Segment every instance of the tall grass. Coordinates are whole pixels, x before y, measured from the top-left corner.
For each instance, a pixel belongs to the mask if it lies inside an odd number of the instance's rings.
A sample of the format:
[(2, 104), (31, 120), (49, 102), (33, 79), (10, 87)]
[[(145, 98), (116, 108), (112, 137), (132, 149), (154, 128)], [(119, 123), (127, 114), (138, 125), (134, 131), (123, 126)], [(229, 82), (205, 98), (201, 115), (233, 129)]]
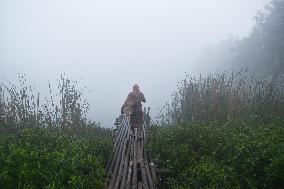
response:
[(87, 101), (83, 99), (86, 88), (78, 89), (77, 81), (73, 81), (64, 74), (57, 80), (56, 88), (49, 83), (48, 86), (49, 94), (44, 97), (39, 92), (35, 92), (32, 86), (27, 84), (27, 80), (25, 75), (19, 75), (19, 83), (16, 85), (9, 82), (0, 84), (0, 120), (7, 126), (11, 128), (41, 127), (58, 128), (65, 131), (77, 131), (98, 125), (94, 122), (91, 122), (87, 117), (89, 109), (89, 105)]
[(161, 112), (160, 118), (163, 123), (180, 122), (185, 122), (198, 121), (203, 122), (220, 121), (225, 122), (232, 119), (252, 120), (262, 122), (269, 122), (274, 117), (284, 117), (284, 108), (283, 83), (281, 83), (281, 75), (277, 74), (265, 79), (249, 74), (247, 70), (240, 70), (242, 71), (229, 73), (228, 72), (218, 73), (214, 75), (202, 76), (186, 76), (186, 78), (178, 84), (178, 90), (173, 94), (171, 103), (167, 103)]

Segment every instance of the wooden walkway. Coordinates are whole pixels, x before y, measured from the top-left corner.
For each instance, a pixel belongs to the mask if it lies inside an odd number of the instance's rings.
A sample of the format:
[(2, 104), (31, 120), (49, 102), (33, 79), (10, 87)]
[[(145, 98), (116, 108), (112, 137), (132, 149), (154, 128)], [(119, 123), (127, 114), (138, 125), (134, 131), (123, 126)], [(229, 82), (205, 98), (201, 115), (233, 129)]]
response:
[[(145, 148), (146, 141), (147, 137), (146, 133), (147, 124), (149, 124), (149, 112), (145, 116), (145, 123), (142, 127), (133, 129), (134, 131), (130, 129), (130, 117), (126, 115), (120, 117), (119, 122), (120, 122), (117, 128), (112, 157), (109, 161), (107, 167), (108, 176), (105, 183), (105, 189), (155, 189), (157, 181), (156, 172), (154, 165), (150, 159), (148, 153)], [(146, 117), (148, 114), (148, 119)]]

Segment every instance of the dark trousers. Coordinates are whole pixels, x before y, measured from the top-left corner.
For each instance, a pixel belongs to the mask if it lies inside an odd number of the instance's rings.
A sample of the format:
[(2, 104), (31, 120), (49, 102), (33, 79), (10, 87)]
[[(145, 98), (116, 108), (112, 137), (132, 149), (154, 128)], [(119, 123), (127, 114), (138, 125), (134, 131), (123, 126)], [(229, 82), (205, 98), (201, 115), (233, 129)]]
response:
[(134, 109), (132, 114), (130, 116), (130, 125), (132, 129), (135, 128), (139, 127), (138, 126), (143, 124), (144, 122), (144, 118), (143, 114), (142, 105), (136, 105), (132, 108)]

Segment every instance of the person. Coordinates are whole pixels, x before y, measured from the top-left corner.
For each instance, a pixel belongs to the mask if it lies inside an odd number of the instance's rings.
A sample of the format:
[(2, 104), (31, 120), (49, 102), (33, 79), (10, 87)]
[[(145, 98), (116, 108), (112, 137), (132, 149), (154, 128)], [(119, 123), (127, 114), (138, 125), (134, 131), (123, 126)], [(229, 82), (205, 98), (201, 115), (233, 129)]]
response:
[(124, 107), (128, 106), (132, 107), (133, 111), (131, 115), (130, 116), (130, 125), (131, 129), (136, 128), (143, 124), (144, 120), (143, 117), (142, 102), (146, 102), (144, 94), (140, 91), (139, 87), (136, 83), (133, 87), (133, 91), (129, 93), (126, 100), (123, 105), (121, 109), (121, 113), (123, 114), (124, 113), (123, 111)]

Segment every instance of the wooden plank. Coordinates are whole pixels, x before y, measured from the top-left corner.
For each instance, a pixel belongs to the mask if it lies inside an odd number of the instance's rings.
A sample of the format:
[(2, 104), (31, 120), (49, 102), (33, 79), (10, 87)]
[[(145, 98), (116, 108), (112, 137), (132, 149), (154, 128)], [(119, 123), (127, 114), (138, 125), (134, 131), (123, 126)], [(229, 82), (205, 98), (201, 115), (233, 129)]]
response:
[(138, 185), (138, 189), (143, 189), (143, 185), (142, 182), (139, 182)]
[[(145, 167), (143, 156), (144, 148), (144, 141), (143, 139), (140, 143), (139, 149), (140, 153), (139, 155), (142, 157), (139, 157), (139, 160), (141, 172), (141, 176), (143, 184), (143, 188), (147, 189), (149, 188), (147, 178)], [(140, 134), (140, 135), (144, 134), (141, 132), (142, 131), (144, 130), (140, 129)]]
[[(150, 171), (150, 167), (149, 166), (147, 153), (146, 149), (143, 147), (144, 160), (146, 173), (149, 186), (150, 189), (154, 189), (155, 187), (153, 180), (152, 175)], [(144, 140), (143, 141), (145, 145), (146, 143), (146, 132), (145, 125), (144, 123), (142, 127), (143, 127)], [(154, 175), (155, 177), (155, 172)]]
[(148, 182), (149, 187), (150, 189), (154, 189), (155, 188), (154, 184), (150, 170), (147, 158), (147, 153), (145, 149), (144, 150), (144, 155), (145, 169)]
[[(121, 181), (122, 177), (122, 175), (124, 167), (126, 167), (128, 162), (125, 162), (126, 158), (127, 160), (128, 154), (126, 150), (127, 150), (127, 143), (129, 146), (129, 141), (130, 131), (128, 127), (127, 129), (127, 133), (126, 138), (123, 144), (122, 154), (118, 174), (115, 182), (114, 189), (117, 189)], [(130, 148), (129, 149), (130, 151)]]
[(119, 152), (121, 153), (118, 153), (118, 157), (116, 159), (113, 171), (112, 172), (113, 175), (109, 184), (108, 189), (113, 189), (116, 179), (116, 177), (118, 173), (119, 168), (122, 156), (122, 153), (121, 152), (123, 148), (124, 147), (124, 143), (127, 139), (126, 136), (123, 136), (122, 142), (120, 146), (119, 144), (119, 148), (118, 152)]
[[(145, 147), (146, 143), (147, 131), (145, 123), (133, 131), (130, 128), (130, 116), (124, 116), (121, 120), (121, 124), (117, 131), (117, 134), (114, 140), (114, 144), (113, 155), (109, 160), (107, 168), (108, 174), (112, 173), (111, 178), (107, 178), (105, 184), (105, 188), (110, 189), (141, 189), (156, 189), (156, 171), (154, 166), (149, 165), (149, 162), (152, 162), (150, 157)], [(145, 116), (149, 116), (149, 113), (143, 115)]]
[[(107, 170), (107, 175), (109, 178), (109, 175), (113, 172), (113, 168), (114, 168), (117, 157), (118, 156), (121, 143), (122, 138), (123, 140), (123, 135), (125, 131), (126, 128), (122, 126), (125, 124), (126, 124), (127, 119), (125, 118), (123, 121), (121, 128), (120, 126), (119, 134), (115, 141), (116, 141), (114, 145), (111, 161), (108, 161), (112, 163), (108, 163), (109, 165), (106, 170)], [(105, 187), (103, 188), (107, 188), (108, 184), (109, 184), (110, 180), (111, 179), (107, 178), (105, 183)]]
[(124, 160), (125, 162), (126, 156), (126, 148), (128, 140), (128, 135), (127, 135), (125, 140), (123, 144), (123, 148), (121, 154), (122, 152), (121, 157), (121, 159), (119, 165), (120, 165), (119, 168), (116, 179), (115, 184), (113, 188), (116, 189), (117, 189), (120, 183), (122, 175), (123, 168), (125, 165)]
[(128, 144), (126, 156), (124, 164), (124, 168), (122, 176), (121, 184), (120, 188), (124, 189), (126, 184), (127, 178), (127, 173), (129, 164), (129, 160), (131, 155), (130, 152), (131, 154), (131, 149), (132, 141), (133, 140), (129, 139), (129, 143)]
[(151, 157), (151, 155), (148, 151), (147, 153), (148, 157), (150, 164), (149, 163), (151, 173), (152, 179), (154, 183), (154, 185), (157, 185), (158, 179), (157, 178), (156, 169)]
[(134, 150), (134, 138), (135, 140), (134, 136), (131, 136), (131, 147), (130, 160), (128, 172), (127, 178), (126, 189), (130, 189), (131, 187), (132, 181), (131, 183), (132, 176), (133, 164), (134, 164), (133, 160)]
[(134, 142), (134, 148), (133, 146), (134, 150), (133, 161), (134, 162), (133, 169), (132, 187), (132, 189), (136, 189), (137, 187), (137, 148), (138, 144), (137, 139), (137, 129), (134, 129), (134, 133), (135, 137)]
[(125, 127), (123, 126), (126, 122), (128, 120), (124, 119), (123, 118), (123, 122), (122, 125), (119, 130), (118, 133), (118, 138), (117, 136), (114, 144), (113, 152), (113, 156), (112, 161), (109, 167), (107, 167), (107, 171), (108, 170), (112, 169), (114, 162), (115, 159), (118, 152), (119, 147), (118, 149), (117, 146), (120, 145), (121, 141), (122, 138), (125, 130)]

